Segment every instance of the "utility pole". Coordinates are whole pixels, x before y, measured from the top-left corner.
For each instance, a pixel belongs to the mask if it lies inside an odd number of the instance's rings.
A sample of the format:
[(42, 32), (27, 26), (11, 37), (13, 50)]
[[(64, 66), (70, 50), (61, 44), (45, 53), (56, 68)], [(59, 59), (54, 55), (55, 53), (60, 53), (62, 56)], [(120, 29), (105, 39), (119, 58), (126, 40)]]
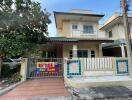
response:
[(122, 5), (122, 13), (124, 25), (125, 33), (126, 43), (127, 49), (128, 63), (130, 76), (132, 76), (132, 49), (131, 38), (130, 29), (128, 21), (128, 17), (127, 12), (128, 8), (126, 7), (128, 7), (127, 2), (126, 0), (123, 0), (121, 1)]

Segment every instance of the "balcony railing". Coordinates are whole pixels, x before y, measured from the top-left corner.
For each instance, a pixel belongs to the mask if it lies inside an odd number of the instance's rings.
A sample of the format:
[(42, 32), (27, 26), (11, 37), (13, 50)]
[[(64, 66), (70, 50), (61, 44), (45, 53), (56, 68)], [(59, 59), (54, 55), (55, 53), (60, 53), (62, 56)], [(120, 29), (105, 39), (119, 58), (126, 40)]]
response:
[(89, 33), (82, 30), (72, 30), (71, 38), (72, 37), (85, 37), (94, 38), (98, 38), (99, 36), (98, 35), (99, 31), (97, 31), (89, 32)]

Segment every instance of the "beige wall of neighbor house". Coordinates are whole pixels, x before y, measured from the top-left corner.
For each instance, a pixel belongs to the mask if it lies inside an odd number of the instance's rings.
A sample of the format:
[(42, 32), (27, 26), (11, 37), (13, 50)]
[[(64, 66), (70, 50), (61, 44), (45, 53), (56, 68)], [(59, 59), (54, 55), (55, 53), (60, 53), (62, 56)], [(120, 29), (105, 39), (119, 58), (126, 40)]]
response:
[[(101, 29), (103, 31), (105, 31), (106, 37), (109, 38), (116, 40), (121, 39), (125, 39), (125, 32), (123, 23), (122, 19), (123, 21), (121, 14), (119, 13), (115, 13), (106, 21)], [(128, 18), (129, 16), (128, 21), (129, 22), (131, 37), (132, 35), (132, 19), (131, 21), (132, 17), (132, 14), (128, 14)], [(109, 32), (112, 31), (112, 37), (109, 37)]]
[[(110, 38), (109, 36), (109, 32), (112, 31), (112, 37), (110, 37), (115, 40), (121, 39), (125, 39), (125, 32), (123, 24), (117, 24), (115, 25), (114, 26), (107, 29), (106, 32), (106, 37), (109, 38)], [(132, 37), (132, 25), (130, 25), (130, 29), (131, 35)]]

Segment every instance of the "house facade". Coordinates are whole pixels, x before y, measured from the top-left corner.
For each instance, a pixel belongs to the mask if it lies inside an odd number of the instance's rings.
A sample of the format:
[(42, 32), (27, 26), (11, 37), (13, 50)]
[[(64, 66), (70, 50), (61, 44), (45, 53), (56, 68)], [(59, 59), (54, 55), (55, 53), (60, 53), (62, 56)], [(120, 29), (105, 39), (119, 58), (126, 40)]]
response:
[[(125, 36), (125, 32), (124, 28), (123, 19), (122, 15), (119, 13), (115, 13), (106, 21), (101, 29), (103, 31), (105, 31), (106, 37), (114, 40), (116, 42), (109, 44), (107, 44), (103, 45), (103, 48), (104, 56), (109, 56), (122, 57), (126, 57), (127, 55), (126, 49)], [(130, 14), (128, 14), (128, 19), (130, 30), (131, 36), (132, 34), (132, 15)]]
[[(124, 51), (125, 51), (125, 37), (124, 35), (120, 36), (120, 32), (116, 35), (118, 26), (121, 31), (123, 35), (123, 30), (123, 25), (120, 26), (116, 25), (115, 26), (116, 22), (111, 20), (106, 22), (104, 26), (100, 29), (99, 21), (103, 18), (104, 15), (100, 14), (95, 14), (90, 11), (84, 10), (73, 10), (69, 12), (54, 12), (55, 21), (57, 33), (56, 31), (56, 37), (48, 37), (47, 43), (42, 45), (41, 47), (42, 47), (40, 51), (40, 58), (32, 58), (28, 59), (27, 70), (27, 78), (31, 78), (54, 77), (63, 77), (66, 83), (71, 86), (76, 88), (83, 87), (107, 86), (120, 86), (129, 85), (132, 83), (132, 79), (129, 76), (131, 71), (129, 71), (128, 60), (125, 56)], [(121, 58), (113, 57), (115, 55), (112, 55), (112, 51), (113, 49), (115, 54), (119, 54), (119, 50), (122, 54), (120, 54), (120, 55), (124, 54), (124, 57)], [(115, 49), (116, 46), (123, 48), (118, 50), (117, 48)], [(117, 22), (121, 20), (120, 16)], [(110, 30), (108, 29), (113, 29), (111, 33)], [(112, 50), (109, 50), (109, 48), (112, 48)], [(106, 54), (108, 55), (104, 55), (104, 52)], [(109, 27), (112, 24), (111, 28)], [(108, 57), (103, 57), (106, 56)]]
[(109, 43), (113, 42), (113, 40), (106, 37), (104, 31), (99, 30), (99, 23), (100, 19), (105, 15), (99, 14), (95, 14), (89, 11), (85, 10), (73, 10), (69, 12), (54, 12), (55, 22), (57, 31), (56, 33), (56, 37), (49, 37), (48, 42), (44, 47), (42, 51), (43, 51), (42, 56), (44, 58), (81, 58), (98, 57), (102, 57), (102, 43)]

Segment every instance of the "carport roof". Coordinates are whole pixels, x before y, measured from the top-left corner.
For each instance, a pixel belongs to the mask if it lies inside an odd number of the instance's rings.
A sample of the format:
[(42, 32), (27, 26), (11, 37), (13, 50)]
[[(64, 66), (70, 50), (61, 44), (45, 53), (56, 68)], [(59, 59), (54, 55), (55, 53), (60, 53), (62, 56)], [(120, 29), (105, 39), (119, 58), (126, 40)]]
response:
[(103, 38), (75, 38), (61, 37), (49, 37), (48, 42), (83, 42), (94, 41), (98, 42), (96, 41), (103, 42), (114, 42), (114, 40)]

